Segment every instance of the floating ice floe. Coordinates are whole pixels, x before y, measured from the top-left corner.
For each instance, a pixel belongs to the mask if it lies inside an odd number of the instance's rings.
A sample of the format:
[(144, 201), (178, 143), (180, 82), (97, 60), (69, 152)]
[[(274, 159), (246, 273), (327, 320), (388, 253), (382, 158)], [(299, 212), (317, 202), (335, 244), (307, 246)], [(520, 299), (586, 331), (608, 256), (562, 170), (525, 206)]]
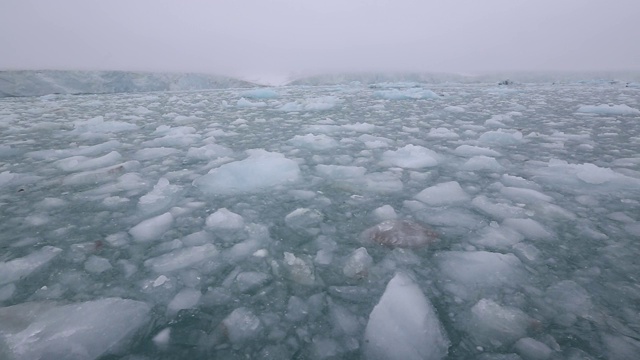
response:
[(518, 144), (522, 143), (523, 139), (523, 134), (519, 131), (514, 131), (508, 130), (500, 129), (496, 131), (489, 131), (484, 133), (478, 138), (478, 142), (486, 144), (495, 145), (511, 145)]
[(103, 116), (98, 116), (88, 120), (82, 121), (78, 121), (74, 122), (74, 128), (73, 132), (77, 134), (96, 133), (112, 133), (119, 132), (132, 131), (138, 129), (137, 125), (126, 122), (118, 121), (105, 121)]
[(212, 244), (204, 244), (204, 245), (189, 247), (175, 250), (166, 254), (158, 256), (159, 257), (150, 258), (144, 262), (145, 267), (149, 268), (156, 273), (167, 273), (193, 266), (205, 260), (211, 259), (219, 254), (218, 249)]
[(397, 89), (378, 91), (374, 93), (375, 97), (384, 99), (393, 100), (406, 100), (429, 99), (437, 99), (441, 98), (433, 91), (419, 88), (410, 88), (401, 90)]
[(451, 181), (449, 182), (441, 183), (427, 188), (423, 190), (415, 196), (416, 199), (426, 204), (433, 206), (440, 206), (463, 202), (470, 200), (470, 196), (463, 190), (457, 181)]
[(212, 169), (209, 173), (194, 180), (193, 184), (207, 194), (227, 195), (262, 191), (280, 185), (291, 184), (299, 179), (300, 171), (298, 164), (294, 161), (286, 158), (283, 154), (257, 149), (246, 151), (250, 156), (246, 159), (225, 164), (217, 168)]
[(321, 111), (333, 109), (337, 105), (343, 101), (337, 97), (333, 96), (324, 96), (326, 97), (311, 98), (300, 101), (290, 102), (286, 103), (278, 108), (276, 110), (287, 112), (312, 111)]
[(17, 281), (29, 275), (42, 267), (46, 266), (51, 261), (62, 252), (62, 249), (50, 246), (45, 246), (32, 252), (24, 257), (18, 258), (4, 262), (0, 262), (0, 285)]
[(515, 255), (481, 251), (462, 252), (458, 251), (447, 251), (434, 254), (433, 259), (440, 270), (438, 281), (446, 291), (462, 300), (477, 300), (485, 293), (489, 291), (496, 291), (500, 288), (508, 289), (519, 286), (526, 281), (526, 273), (521, 262)]
[(237, 101), (237, 107), (240, 108), (255, 108), (266, 107), (268, 103), (262, 102), (252, 102), (244, 98), (242, 98)]
[(437, 153), (424, 147), (410, 144), (393, 151), (385, 151), (382, 156), (382, 163), (390, 165), (405, 168), (416, 169), (428, 167), (432, 167), (438, 165), (438, 159), (439, 157)]
[(322, 134), (318, 135), (310, 134), (304, 135), (297, 135), (288, 141), (291, 144), (299, 148), (307, 148), (312, 150), (319, 151), (329, 150), (338, 147), (338, 142), (332, 138), (326, 135)]
[(450, 343), (436, 312), (434, 307), (415, 282), (407, 275), (403, 273), (397, 273), (389, 282), (381, 298), (369, 316), (364, 336), (364, 354), (367, 360), (381, 359), (388, 360), (396, 359), (401, 360), (437, 360), (444, 359), (447, 354)]
[(506, 348), (522, 337), (526, 336), (528, 329), (534, 324), (534, 320), (519, 309), (510, 307), (502, 306), (492, 300), (486, 299), (481, 299), (470, 309), (470, 313), (465, 323), (465, 328), (473, 339), (474, 343), (488, 350), (496, 350), (502, 348)]
[(599, 105), (581, 105), (576, 112), (581, 113), (585, 113), (601, 115), (640, 115), (640, 110), (631, 107), (625, 104), (616, 105), (606, 104)]
[(50, 359), (92, 360), (108, 354), (117, 353), (149, 320), (150, 306), (143, 302), (118, 298), (106, 298), (102, 299), (65, 305), (60, 305), (53, 302), (31, 302), (0, 308), (0, 358), (9, 360)]

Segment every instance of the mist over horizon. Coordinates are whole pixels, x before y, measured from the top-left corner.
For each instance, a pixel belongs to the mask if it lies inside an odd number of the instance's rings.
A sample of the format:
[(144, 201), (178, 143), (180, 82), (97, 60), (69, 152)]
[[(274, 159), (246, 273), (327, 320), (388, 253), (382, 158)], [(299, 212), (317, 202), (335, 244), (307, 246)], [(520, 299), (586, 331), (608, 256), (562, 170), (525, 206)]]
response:
[(194, 1), (187, 6), (175, 1), (139, 1), (132, 3), (120, 0), (107, 3), (89, 3), (77, 0), (56, 1), (29, 0), (0, 4), (0, 32), (13, 35), (0, 38), (0, 48), (9, 49), (0, 60), (0, 70), (42, 70), (185, 72), (225, 75), (243, 78), (288, 78), (329, 73), (372, 72), (396, 73), (401, 72), (475, 74), (503, 72), (581, 72), (640, 71), (640, 47), (633, 44), (633, 34), (640, 33), (640, 25), (634, 18), (640, 11), (640, 4), (630, 0), (619, 0), (614, 5), (573, 0), (558, 3), (548, 0), (533, 3), (493, 0), (479, 4), (469, 0), (462, 0), (446, 4), (413, 0), (391, 1), (307, 1), (275, 0), (268, 3), (252, 0), (223, 4)]

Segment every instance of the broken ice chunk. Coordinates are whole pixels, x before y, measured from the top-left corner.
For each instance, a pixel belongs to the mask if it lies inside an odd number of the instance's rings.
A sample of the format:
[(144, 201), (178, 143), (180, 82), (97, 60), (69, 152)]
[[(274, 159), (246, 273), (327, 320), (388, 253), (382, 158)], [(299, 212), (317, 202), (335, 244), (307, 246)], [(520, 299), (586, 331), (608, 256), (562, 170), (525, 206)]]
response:
[(223, 333), (227, 336), (229, 341), (236, 346), (242, 345), (253, 340), (259, 336), (263, 329), (260, 319), (248, 309), (244, 307), (241, 307), (236, 309), (222, 321), (221, 325)]
[(416, 169), (431, 167), (438, 165), (438, 159), (439, 157), (437, 153), (424, 147), (410, 144), (395, 151), (385, 151), (382, 156), (383, 164), (387, 164), (391, 166), (395, 166), (403, 168)]
[(161, 178), (151, 191), (139, 199), (138, 205), (138, 209), (145, 214), (152, 214), (164, 211), (173, 205), (177, 196), (181, 190), (181, 187), (176, 185), (171, 185), (167, 179)]
[(305, 208), (299, 208), (285, 216), (285, 224), (297, 233), (303, 235), (307, 235), (314, 236), (320, 234), (320, 226), (324, 219), (324, 215), (317, 210)]
[(315, 276), (315, 271), (313, 264), (310, 260), (297, 257), (293, 254), (288, 252), (284, 252), (284, 260), (283, 264), (285, 269), (287, 272), (288, 278), (296, 283), (304, 285), (313, 285), (316, 279)]
[(590, 315), (593, 310), (593, 304), (587, 291), (577, 283), (571, 280), (563, 280), (549, 287), (546, 291), (546, 301), (557, 310), (558, 315), (554, 317), (554, 321), (565, 326), (571, 326), (577, 319), (577, 317), (584, 317)]
[(462, 170), (469, 171), (486, 171), (499, 172), (504, 170), (504, 167), (498, 163), (498, 162), (495, 158), (482, 155), (478, 155), (472, 157), (465, 162), (461, 167)]
[(108, 259), (92, 255), (84, 264), (85, 270), (91, 273), (99, 274), (112, 268), (112, 267)]
[(436, 360), (443, 359), (447, 354), (450, 343), (433, 306), (414, 281), (406, 274), (398, 273), (388, 284), (380, 300), (371, 313), (365, 331), (364, 353), (366, 358), (370, 360), (380, 359), (417, 360)]
[(65, 305), (57, 305), (52, 302), (31, 302), (0, 308), (0, 345), (0, 359), (59, 359), (92, 360), (115, 351), (135, 334), (149, 319), (150, 306), (142, 302), (118, 298), (105, 298), (103, 299)]
[(170, 229), (173, 223), (174, 219), (170, 212), (165, 213), (142, 221), (130, 229), (129, 232), (137, 242), (147, 242), (159, 239), (166, 231)]
[(214, 213), (208, 216), (206, 220), (206, 226), (210, 228), (216, 229), (227, 230), (238, 230), (243, 228), (244, 224), (244, 220), (241, 215), (232, 212), (225, 208), (220, 208)]
[(145, 267), (151, 268), (155, 273), (161, 273), (170, 272), (188, 267), (196, 264), (202, 261), (213, 257), (218, 254), (217, 248), (212, 244), (204, 244), (204, 245), (175, 250), (175, 251), (153, 258), (149, 259), (144, 262)]
[(238, 290), (243, 293), (248, 293), (253, 292), (259, 289), (269, 282), (271, 279), (269, 275), (261, 272), (249, 271), (245, 272), (242, 272), (237, 275), (235, 279), (235, 284)]
[(299, 297), (295, 296), (291, 296), (289, 299), (285, 316), (287, 319), (293, 322), (299, 322), (305, 319), (309, 312), (309, 307), (307, 303)]
[(467, 300), (478, 299), (484, 293), (488, 291), (517, 286), (525, 282), (527, 277), (520, 260), (514, 254), (504, 254), (482, 251), (463, 252), (457, 251), (437, 252), (433, 258), (438, 265), (441, 275), (440, 281), (445, 290), (462, 299)]
[(0, 262), (0, 285), (1, 285), (13, 282), (25, 277), (48, 263), (58, 255), (62, 250), (58, 248), (50, 246), (46, 246), (38, 250), (34, 251), (28, 255), (21, 258), (14, 259), (6, 262)]
[(188, 309), (196, 307), (201, 298), (202, 294), (199, 290), (189, 288), (185, 288), (178, 293), (177, 293), (169, 303), (167, 307), (167, 313), (171, 315), (176, 313), (180, 310), (184, 309)]
[(442, 183), (427, 188), (423, 190), (415, 196), (416, 199), (426, 204), (434, 206), (439, 206), (448, 205), (459, 202), (468, 201), (470, 198), (468, 194), (461, 188), (458, 182), (454, 181)]
[(223, 195), (228, 195), (257, 192), (280, 185), (292, 183), (298, 180), (300, 176), (300, 169), (297, 162), (290, 159), (285, 158), (283, 154), (267, 151), (262, 149), (246, 150), (249, 155), (247, 159), (232, 162), (213, 169), (209, 173), (194, 180), (193, 184), (205, 193)]
[(366, 277), (369, 269), (373, 263), (372, 257), (370, 256), (365, 248), (361, 247), (352, 252), (347, 260), (343, 270), (344, 275), (351, 278), (359, 278)]
[(533, 320), (518, 308), (504, 307), (488, 299), (480, 299), (471, 309), (471, 314), (466, 326), (468, 332), (477, 344), (482, 346), (486, 349), (497, 349), (503, 346), (507, 346), (526, 335), (527, 329), (531, 325)]
[(391, 205), (383, 205), (373, 211), (373, 215), (380, 221), (389, 220), (393, 220), (397, 218), (397, 215), (394, 209)]
[(543, 343), (532, 338), (527, 337), (519, 340), (515, 343), (514, 348), (518, 354), (522, 356), (525, 360), (545, 360), (551, 358), (553, 350)]

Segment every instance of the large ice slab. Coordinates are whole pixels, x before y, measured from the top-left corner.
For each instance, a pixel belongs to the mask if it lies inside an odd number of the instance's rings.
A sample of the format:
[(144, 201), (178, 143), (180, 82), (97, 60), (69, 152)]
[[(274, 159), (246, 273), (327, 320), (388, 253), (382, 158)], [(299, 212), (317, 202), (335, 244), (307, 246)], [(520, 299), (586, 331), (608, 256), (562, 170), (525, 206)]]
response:
[(439, 320), (435, 309), (429, 300), (422, 292), (419, 286), (407, 275), (399, 272), (388, 284), (380, 300), (371, 313), (365, 330), (364, 353), (367, 360), (379, 359), (389, 360), (393, 359), (410, 360), (435, 360), (442, 359), (448, 354), (449, 340)]
[(470, 200), (469, 196), (461, 187), (458, 182), (454, 181), (442, 183), (427, 188), (423, 190), (415, 196), (416, 199), (426, 204), (433, 206), (442, 206)]
[(149, 259), (144, 262), (145, 266), (150, 268), (157, 273), (166, 273), (192, 266), (202, 261), (213, 257), (218, 254), (217, 248), (212, 244), (205, 244), (203, 245), (180, 249), (174, 251), (154, 258)]
[(22, 279), (48, 263), (61, 253), (62, 249), (50, 246), (45, 246), (38, 250), (31, 252), (29, 255), (4, 262), (0, 262), (0, 285), (10, 283)]
[(438, 165), (438, 156), (436, 152), (421, 146), (409, 144), (394, 151), (385, 151), (382, 156), (383, 163), (404, 168), (417, 169), (427, 167), (432, 167)]
[(440, 283), (445, 290), (463, 300), (473, 300), (504, 288), (515, 288), (526, 281), (526, 273), (521, 262), (515, 255), (481, 251), (466, 252), (456, 251), (437, 252), (433, 257), (440, 270)]
[(576, 112), (581, 113), (587, 113), (601, 115), (640, 115), (640, 110), (631, 107), (625, 104), (616, 105), (606, 104), (599, 105), (581, 105)]
[(104, 355), (116, 352), (132, 338), (138, 330), (148, 322), (151, 307), (144, 302), (118, 298), (105, 298), (103, 299), (65, 305), (61, 305), (51, 302), (31, 302), (0, 308), (0, 358), (10, 360), (38, 360), (45, 359), (68, 360), (87, 360), (96, 359)]
[(213, 169), (208, 174), (194, 180), (193, 184), (206, 193), (224, 195), (257, 192), (280, 185), (290, 184), (298, 180), (300, 176), (300, 169), (298, 165), (295, 161), (288, 159), (282, 154), (273, 152), (269, 152), (262, 149), (247, 150), (249, 157), (246, 159), (229, 163)]

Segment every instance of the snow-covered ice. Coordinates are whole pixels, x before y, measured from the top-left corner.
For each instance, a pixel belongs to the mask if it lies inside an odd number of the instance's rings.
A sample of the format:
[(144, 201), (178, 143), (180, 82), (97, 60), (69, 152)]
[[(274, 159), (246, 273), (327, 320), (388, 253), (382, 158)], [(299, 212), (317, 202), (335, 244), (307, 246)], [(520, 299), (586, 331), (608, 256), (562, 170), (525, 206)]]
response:
[(374, 80), (318, 86), (307, 84), (265, 88), (230, 88), (211, 91), (171, 92), (5, 98), (0, 102), (0, 359), (70, 358), (174, 359), (187, 358), (344, 359), (351, 358), (514, 359), (633, 358), (640, 350), (640, 317), (637, 310), (640, 245), (640, 104), (638, 88), (601, 82), (521, 83), (498, 87), (493, 83), (379, 82)]

